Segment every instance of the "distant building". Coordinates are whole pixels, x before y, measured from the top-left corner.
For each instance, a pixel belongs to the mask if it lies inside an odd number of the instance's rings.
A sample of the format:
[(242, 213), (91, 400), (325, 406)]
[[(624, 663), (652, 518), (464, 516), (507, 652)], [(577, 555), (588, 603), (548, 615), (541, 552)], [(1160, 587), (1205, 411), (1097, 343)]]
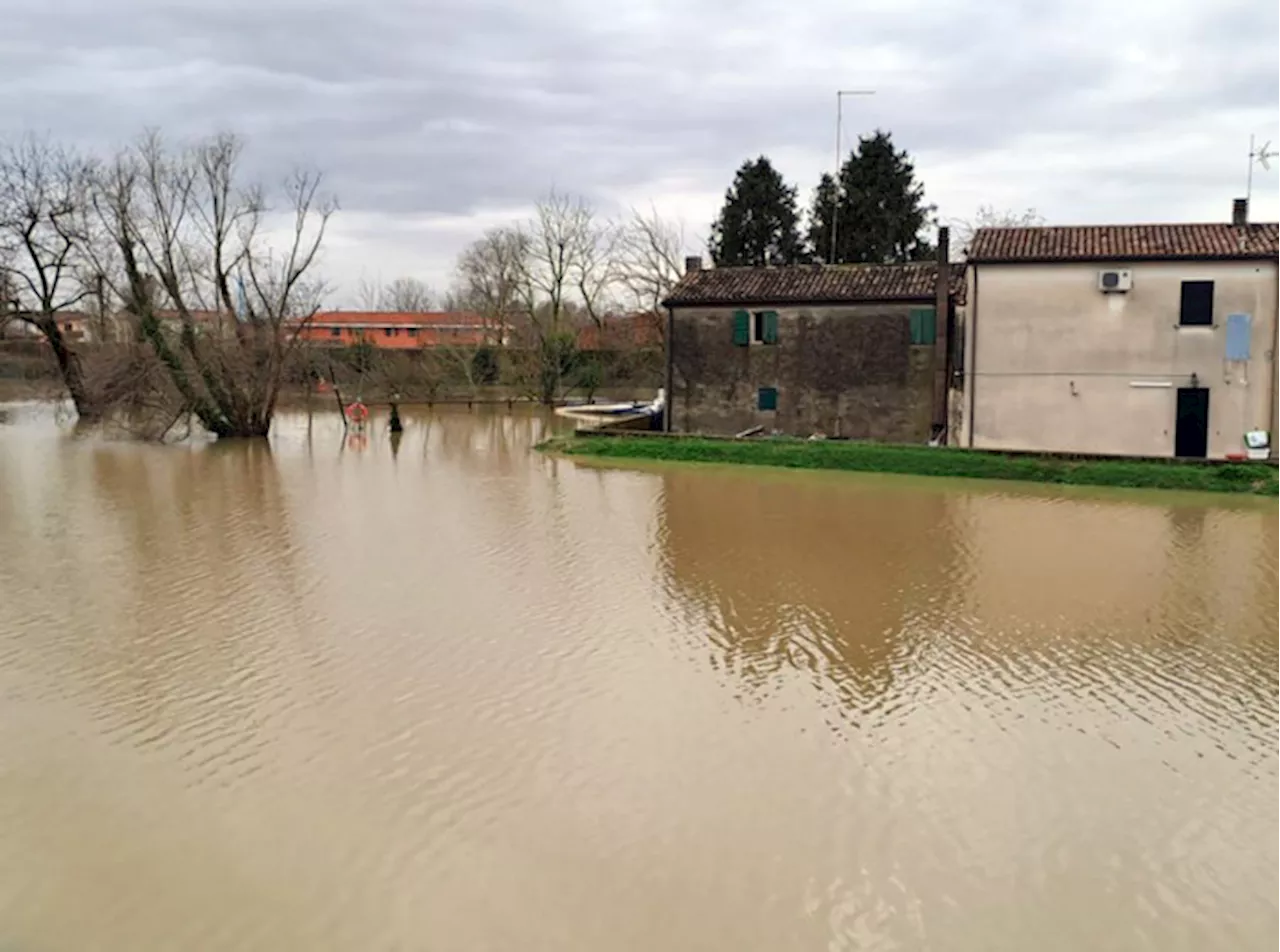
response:
[(81, 312), (63, 312), (55, 315), (55, 321), (65, 339), (70, 342), (78, 343), (92, 341), (94, 337), (91, 315)]
[(579, 350), (593, 351), (608, 350), (624, 351), (661, 348), (663, 341), (662, 315), (647, 310), (635, 313), (618, 315), (606, 315), (599, 324), (591, 323), (579, 328), (576, 335), (576, 345)]
[(969, 248), (963, 386), (956, 396), (961, 422), (950, 442), (982, 448), (1144, 456), (1226, 457), (1242, 451), (1245, 431), (1276, 430), (1277, 224), (1248, 224), (1244, 202), (1236, 202), (1232, 223), (1130, 225), (978, 229)]
[[(223, 309), (188, 309), (187, 314), (196, 333), (207, 338), (231, 339), (234, 335), (237, 322), (235, 315)], [(183, 317), (178, 309), (157, 309), (154, 313), (162, 328), (169, 333), (175, 335), (181, 333), (183, 326)], [(130, 333), (135, 335), (139, 332), (136, 325), (136, 319), (132, 319)]]
[(814, 434), (902, 442), (925, 442), (945, 430), (951, 329), (963, 287), (962, 276), (952, 274), (946, 261), (946, 233), (942, 230), (940, 262), (822, 266), (702, 268), (699, 258), (689, 258), (684, 276), (664, 303), (669, 312), (668, 425), (673, 431), (730, 434), (754, 428), (801, 436)]
[[(106, 322), (100, 321), (94, 315), (81, 311), (61, 311), (54, 314), (54, 320), (66, 342), (74, 344), (99, 342), (101, 336), (99, 332)], [(11, 318), (6, 321), (0, 320), (0, 339), (27, 340), (47, 340), (35, 326), (15, 318)]]
[(362, 340), (381, 349), (405, 350), (439, 346), (477, 346), (502, 343), (500, 330), (478, 315), (466, 312), (383, 312), (361, 311), (324, 311), (316, 313), (300, 331), (300, 339), (310, 344), (334, 346), (353, 346)]

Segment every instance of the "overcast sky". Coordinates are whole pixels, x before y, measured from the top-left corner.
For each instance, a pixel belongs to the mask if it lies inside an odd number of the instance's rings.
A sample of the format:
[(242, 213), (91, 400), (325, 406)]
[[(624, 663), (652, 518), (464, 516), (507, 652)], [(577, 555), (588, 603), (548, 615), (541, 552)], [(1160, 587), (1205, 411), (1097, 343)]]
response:
[[(835, 89), (869, 86), (877, 95), (845, 100), (846, 140), (880, 126), (913, 155), (928, 198), (945, 218), (967, 218), (979, 204), (1039, 210), (1051, 223), (1226, 220), (1232, 198), (1244, 193), (1249, 136), (1280, 141), (1277, 0), (811, 0), (803, 5), (747, 0), (633, 0), (617, 6), (584, 0), (228, 0), (200, 4), (135, 0), (0, 0), (0, 131), (32, 130), (98, 149), (119, 144), (144, 127), (158, 126), (175, 138), (231, 128), (250, 139), (250, 161), (272, 177), (298, 162), (323, 169), (342, 205), (324, 261), (346, 304), (359, 277), (414, 275), (442, 286), (458, 251), (486, 227), (524, 216), (532, 200), (551, 186), (585, 195), (606, 209), (651, 205), (684, 221), (696, 252), (736, 168), (746, 158), (767, 153), (807, 200), (819, 175), (834, 163)], [(1254, 174), (1253, 219), (1275, 221), (1280, 211), (1275, 164)]]

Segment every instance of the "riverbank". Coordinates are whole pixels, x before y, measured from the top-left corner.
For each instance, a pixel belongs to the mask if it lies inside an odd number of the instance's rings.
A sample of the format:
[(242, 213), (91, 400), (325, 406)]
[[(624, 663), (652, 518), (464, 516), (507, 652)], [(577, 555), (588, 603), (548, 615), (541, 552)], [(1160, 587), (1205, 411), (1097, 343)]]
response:
[(1011, 454), (955, 448), (880, 444), (850, 441), (807, 441), (791, 439), (727, 439), (649, 434), (615, 435), (582, 434), (550, 439), (538, 448), (559, 455), (605, 459), (721, 463), (801, 469), (819, 469), (1100, 486), (1277, 495), (1277, 468), (1264, 463), (1207, 463), (1170, 460), (1084, 458), (1029, 454)]

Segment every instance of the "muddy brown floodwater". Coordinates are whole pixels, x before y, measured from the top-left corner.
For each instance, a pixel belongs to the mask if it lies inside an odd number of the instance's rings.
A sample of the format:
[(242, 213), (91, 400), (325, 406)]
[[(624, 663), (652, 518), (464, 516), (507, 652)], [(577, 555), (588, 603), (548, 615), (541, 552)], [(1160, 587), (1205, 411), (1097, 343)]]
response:
[(343, 440), (336, 418), (281, 417), (271, 445), (158, 447), (67, 436), (41, 406), (8, 406), (0, 432), (0, 949), (27, 952), (178, 950), (1037, 950), (1274, 950), (1277, 944), (1277, 509), (1274, 501), (704, 467), (595, 468), (530, 452), (547, 423), (536, 415), (409, 411), (404, 439), (393, 445), (380, 419), (365, 440)]

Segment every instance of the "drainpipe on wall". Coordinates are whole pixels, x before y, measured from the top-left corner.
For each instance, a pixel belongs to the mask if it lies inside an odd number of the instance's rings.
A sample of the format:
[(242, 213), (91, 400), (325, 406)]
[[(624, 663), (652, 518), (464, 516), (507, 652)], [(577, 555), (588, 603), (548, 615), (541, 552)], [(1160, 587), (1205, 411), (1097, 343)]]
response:
[(973, 448), (976, 428), (975, 414), (976, 364), (978, 337), (978, 294), (980, 270), (977, 266), (973, 266), (972, 271), (973, 276), (972, 293), (966, 301), (966, 348), (969, 352), (965, 370), (968, 378), (968, 412), (967, 416), (968, 438), (967, 443), (969, 448)]
[[(1280, 370), (1280, 353), (1276, 352), (1280, 344), (1280, 310), (1273, 315), (1273, 330), (1271, 346), (1271, 356), (1268, 385), (1270, 389), (1269, 400), (1269, 428), (1270, 456), (1274, 459), (1280, 456), (1280, 447), (1277, 447), (1277, 404), (1280, 399), (1280, 390), (1278, 374)], [(1270, 297), (1271, 302), (1276, 301), (1277, 296), (1274, 290)]]
[(935, 292), (935, 339), (932, 438), (945, 445), (948, 420), (947, 401), (951, 367), (949, 340), (950, 296), (949, 229), (946, 225), (938, 229), (937, 256), (937, 268)]
[(673, 432), (673, 420), (675, 404), (673, 382), (674, 373), (673, 352), (674, 311), (669, 305), (667, 309), (665, 339), (665, 366), (664, 373), (665, 405), (663, 409), (662, 432), (667, 433)]

